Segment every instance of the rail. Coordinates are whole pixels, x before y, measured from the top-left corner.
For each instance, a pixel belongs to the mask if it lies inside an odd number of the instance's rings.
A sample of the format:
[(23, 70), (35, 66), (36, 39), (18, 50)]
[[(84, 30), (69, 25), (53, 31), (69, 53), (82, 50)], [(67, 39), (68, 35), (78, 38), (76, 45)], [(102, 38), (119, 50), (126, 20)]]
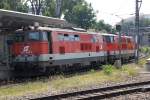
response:
[(122, 95), (128, 94), (136, 92), (141, 92), (150, 91), (150, 81), (144, 81), (146, 82), (131, 83), (119, 85), (113, 86), (104, 87), (100, 88), (92, 89), (90, 90), (78, 91), (70, 93), (67, 93), (55, 95), (44, 97), (32, 99), (30, 100), (59, 100), (63, 99), (68, 100), (72, 99), (73, 100), (92, 100), (101, 99), (113, 97), (117, 96)]

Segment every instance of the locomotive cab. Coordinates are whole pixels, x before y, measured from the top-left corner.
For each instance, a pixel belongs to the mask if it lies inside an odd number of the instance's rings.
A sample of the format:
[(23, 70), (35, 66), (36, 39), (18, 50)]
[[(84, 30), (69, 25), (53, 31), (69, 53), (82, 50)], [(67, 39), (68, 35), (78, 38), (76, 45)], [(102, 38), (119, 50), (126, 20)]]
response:
[(31, 68), (31, 65), (36, 66), (38, 65), (39, 61), (43, 60), (45, 59), (41, 59), (43, 55), (49, 54), (52, 53), (52, 49), (50, 48), (52, 48), (51, 37), (51, 32), (44, 31), (38, 30), (30, 30), (26, 31), (16, 31), (16, 32), (13, 37), (14, 37), (13, 42), (11, 47), (12, 53), (12, 65), (15, 66), (22, 66), (26, 65), (25, 68), (26, 68), (27, 64), (29, 64)]

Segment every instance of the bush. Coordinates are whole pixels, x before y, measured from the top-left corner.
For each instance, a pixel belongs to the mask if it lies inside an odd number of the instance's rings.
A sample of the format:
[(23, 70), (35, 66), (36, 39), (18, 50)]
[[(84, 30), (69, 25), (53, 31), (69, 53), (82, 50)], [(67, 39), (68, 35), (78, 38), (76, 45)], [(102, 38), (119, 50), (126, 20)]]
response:
[(146, 59), (142, 58), (144, 59), (140, 59), (138, 63), (138, 64), (140, 67), (144, 67), (144, 66), (146, 63)]
[(103, 68), (104, 73), (108, 75), (112, 74), (115, 67), (111, 65), (104, 65)]
[(134, 68), (138, 65), (132, 64), (127, 64), (129, 65), (125, 65), (122, 67), (122, 71), (126, 73), (130, 76), (136, 76), (138, 73), (138, 69)]
[(90, 72), (93, 73), (96, 71), (93, 69), (91, 69)]
[(140, 52), (145, 53), (145, 54), (150, 53), (150, 47), (144, 46), (145, 47), (141, 47), (140, 50), (139, 48)]

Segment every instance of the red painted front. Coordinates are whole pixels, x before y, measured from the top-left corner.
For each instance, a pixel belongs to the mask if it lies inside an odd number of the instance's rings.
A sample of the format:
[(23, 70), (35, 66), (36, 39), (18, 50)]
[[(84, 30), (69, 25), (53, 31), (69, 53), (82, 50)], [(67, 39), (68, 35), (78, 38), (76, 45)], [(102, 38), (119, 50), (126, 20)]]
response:
[(22, 54), (23, 50), (25, 46), (29, 46), (29, 50), (30, 50), (32, 54), (37, 55), (44, 54), (48, 54), (48, 42), (45, 41), (44, 43), (44, 41), (40, 42), (41, 41), (34, 42), (28, 41), (30, 42), (15, 43), (12, 45), (12, 51), (13, 55), (18, 55)]

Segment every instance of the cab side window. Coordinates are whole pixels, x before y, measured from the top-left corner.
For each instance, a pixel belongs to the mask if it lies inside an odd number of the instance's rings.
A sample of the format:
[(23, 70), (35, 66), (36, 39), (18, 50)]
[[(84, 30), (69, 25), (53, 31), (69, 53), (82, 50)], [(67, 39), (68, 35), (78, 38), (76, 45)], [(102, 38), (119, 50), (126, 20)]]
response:
[(80, 39), (79, 35), (69, 34), (65, 34), (59, 33), (58, 36), (58, 40), (61, 41), (79, 41)]
[(68, 34), (64, 34), (64, 39), (65, 41), (69, 41), (69, 35)]
[(79, 35), (74, 35), (75, 39), (75, 41), (79, 41), (80, 39)]
[(41, 40), (47, 41), (49, 37), (48, 38), (48, 33), (46, 32), (41, 32)]
[(64, 39), (64, 35), (61, 33), (58, 34), (58, 39), (59, 41), (63, 41)]

